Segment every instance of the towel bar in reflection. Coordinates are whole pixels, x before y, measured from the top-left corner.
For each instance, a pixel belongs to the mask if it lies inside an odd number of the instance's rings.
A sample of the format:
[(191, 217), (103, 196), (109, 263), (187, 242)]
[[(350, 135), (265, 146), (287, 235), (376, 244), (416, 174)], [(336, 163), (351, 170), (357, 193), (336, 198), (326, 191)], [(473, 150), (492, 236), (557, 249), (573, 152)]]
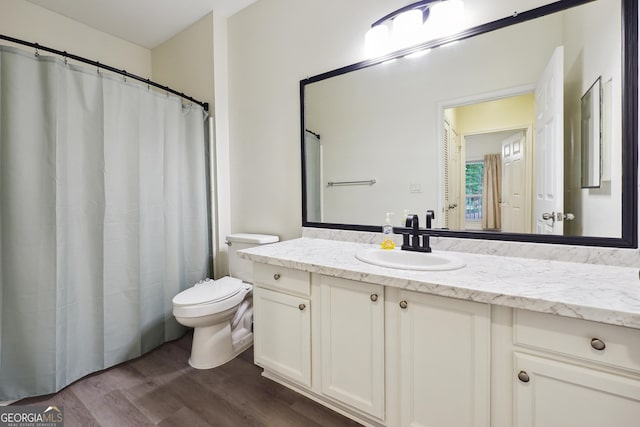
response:
[(329, 181), (326, 185), (330, 187), (335, 186), (359, 185), (374, 185), (376, 182), (375, 178), (370, 180), (348, 181)]

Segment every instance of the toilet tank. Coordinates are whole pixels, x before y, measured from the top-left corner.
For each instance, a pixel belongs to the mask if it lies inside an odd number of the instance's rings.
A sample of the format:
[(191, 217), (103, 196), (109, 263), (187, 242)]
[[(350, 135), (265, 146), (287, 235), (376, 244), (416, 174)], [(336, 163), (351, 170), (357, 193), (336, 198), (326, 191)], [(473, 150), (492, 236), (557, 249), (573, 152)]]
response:
[(237, 253), (238, 250), (246, 249), (261, 245), (278, 242), (280, 237), (272, 235), (258, 234), (238, 233), (227, 236), (226, 240), (229, 247), (228, 255), (229, 263), (229, 272), (231, 277), (237, 278), (247, 282), (253, 282), (253, 270), (252, 261), (241, 259)]

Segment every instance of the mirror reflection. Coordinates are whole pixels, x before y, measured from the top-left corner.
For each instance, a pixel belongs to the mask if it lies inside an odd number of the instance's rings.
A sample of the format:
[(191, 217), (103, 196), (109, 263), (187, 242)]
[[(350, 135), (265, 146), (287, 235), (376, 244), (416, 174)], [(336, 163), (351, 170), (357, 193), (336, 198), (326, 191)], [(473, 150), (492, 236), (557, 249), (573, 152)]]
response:
[[(621, 238), (622, 233), (621, 0), (599, 0), (409, 56), (305, 84), (304, 95), (306, 222), (380, 226), (388, 211), (396, 214), (394, 223), (399, 225), (405, 212), (424, 214), (428, 209), (436, 210), (435, 227), (447, 229)], [(602, 85), (601, 180), (599, 188), (582, 188), (582, 97), (599, 77)]]
[(601, 95), (602, 90), (601, 85), (601, 80), (599, 77), (596, 81), (581, 98), (581, 161), (582, 159), (581, 180), (582, 188), (599, 188), (601, 177), (601, 138), (602, 134)]

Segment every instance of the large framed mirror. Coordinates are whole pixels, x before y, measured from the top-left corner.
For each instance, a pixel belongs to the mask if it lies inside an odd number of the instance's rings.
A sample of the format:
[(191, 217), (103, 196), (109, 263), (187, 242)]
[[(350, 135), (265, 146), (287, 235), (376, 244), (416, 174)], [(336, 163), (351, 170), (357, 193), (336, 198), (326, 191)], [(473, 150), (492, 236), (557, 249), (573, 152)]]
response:
[[(630, 248), (637, 248), (637, 189), (638, 9), (636, 0), (563, 0), (466, 30), (458, 34), (305, 79), (300, 82), (303, 210), (303, 226), (379, 232), (387, 212), (395, 212), (397, 226), (405, 212), (423, 215), (429, 210), (435, 210), (434, 235), (454, 237)], [(601, 182), (599, 188), (581, 188), (581, 98), (598, 77), (603, 95), (600, 104), (602, 120)]]

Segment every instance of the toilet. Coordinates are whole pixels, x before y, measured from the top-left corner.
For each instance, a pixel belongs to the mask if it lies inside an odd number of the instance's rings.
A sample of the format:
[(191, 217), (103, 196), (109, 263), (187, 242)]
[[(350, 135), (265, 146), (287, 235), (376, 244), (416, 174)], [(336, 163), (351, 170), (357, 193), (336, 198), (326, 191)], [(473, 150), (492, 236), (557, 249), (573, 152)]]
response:
[(252, 324), (252, 278), (253, 270), (251, 261), (241, 259), (236, 251), (266, 244), (277, 242), (279, 237), (271, 235), (238, 233), (227, 236), (229, 267), (230, 275), (216, 280), (206, 279), (179, 293), (173, 299), (173, 314), (178, 322), (185, 326), (194, 328), (192, 347), (189, 363), (192, 367), (199, 369), (208, 369), (224, 364), (252, 345), (253, 341)]

